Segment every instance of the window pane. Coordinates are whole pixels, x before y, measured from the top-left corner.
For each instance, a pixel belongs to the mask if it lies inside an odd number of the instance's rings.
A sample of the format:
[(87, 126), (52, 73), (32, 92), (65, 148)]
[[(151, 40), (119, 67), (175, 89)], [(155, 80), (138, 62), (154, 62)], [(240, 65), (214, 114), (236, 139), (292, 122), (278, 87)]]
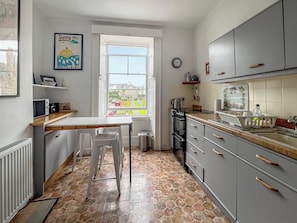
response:
[(138, 74), (136, 73), (141, 74), (145, 74), (146, 72), (146, 57), (129, 57), (129, 73)]
[(115, 89), (113, 90), (109, 90), (108, 101), (108, 108), (113, 108), (117, 109), (124, 108), (135, 108), (137, 109), (142, 108), (146, 108), (146, 93), (144, 89)]
[(127, 55), (147, 55), (147, 48), (145, 47), (140, 47), (122, 46), (117, 46), (109, 45), (108, 48), (108, 53), (110, 54)]
[(146, 85), (146, 76), (144, 75), (124, 75), (114, 74), (110, 74), (109, 77), (109, 89), (134, 89), (141, 88), (145, 89)]
[(108, 69), (109, 67), (109, 73), (128, 73), (128, 65), (127, 67), (128, 61), (128, 57), (124, 56), (109, 56), (109, 64)]
[(108, 110), (107, 113), (108, 116), (128, 116), (126, 115), (133, 116), (142, 116), (147, 115), (147, 110)]

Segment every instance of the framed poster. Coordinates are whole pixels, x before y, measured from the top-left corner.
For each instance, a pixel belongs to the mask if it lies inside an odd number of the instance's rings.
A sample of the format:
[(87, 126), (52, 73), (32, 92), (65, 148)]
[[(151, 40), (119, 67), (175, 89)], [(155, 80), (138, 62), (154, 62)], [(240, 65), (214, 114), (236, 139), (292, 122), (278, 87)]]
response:
[(19, 96), (19, 52), (18, 48), (19, 42), (19, 31), (20, 17), (19, 13), (20, 0), (9, 0), (11, 1), (4, 0), (0, 0), (0, 97), (7, 97), (11, 96), (14, 97)]
[(83, 35), (81, 34), (71, 34), (59, 33), (55, 33), (54, 36), (54, 69), (57, 70), (82, 70), (83, 58), (82, 52), (83, 48)]

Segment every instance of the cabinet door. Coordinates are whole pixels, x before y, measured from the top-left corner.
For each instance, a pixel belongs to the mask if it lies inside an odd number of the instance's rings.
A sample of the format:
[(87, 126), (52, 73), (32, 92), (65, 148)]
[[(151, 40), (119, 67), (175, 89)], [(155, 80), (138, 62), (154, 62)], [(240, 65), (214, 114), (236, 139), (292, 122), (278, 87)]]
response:
[(285, 42), (285, 46), (286, 64), (286, 68), (292, 68), (297, 67), (297, 43), (296, 45), (297, 37), (297, 28), (296, 24), (297, 18), (297, 1), (295, 0), (284, 0), (284, 24)]
[(67, 131), (63, 130), (64, 131), (55, 131), (50, 133), (45, 137), (46, 143), (45, 171), (45, 180), (48, 180), (51, 176), (60, 166), (68, 157), (72, 152), (73, 150), (73, 134), (71, 131)]
[(283, 25), (282, 1), (279, 2), (251, 19), (242, 25), (235, 29), (235, 50), (236, 72), (236, 76), (242, 76), (280, 70), (284, 69), (285, 65), (284, 48)]
[(211, 80), (218, 80), (223, 79), (230, 78), (235, 76), (235, 66), (234, 45), (234, 36), (233, 29), (232, 31), (226, 34), (220, 38), (216, 40), (209, 45), (209, 53), (210, 73), (211, 77), (210, 75)]
[(208, 188), (215, 196), (222, 205), (227, 209), (234, 219), (236, 218), (236, 157), (232, 155), (227, 151), (212, 143), (205, 139), (205, 162), (204, 166), (205, 170), (204, 173), (204, 180), (205, 184)]
[(211, 80), (216, 80), (230, 78), (235, 76), (235, 65), (234, 44), (234, 36), (233, 29), (232, 31), (226, 34), (220, 38), (216, 40), (209, 45), (209, 54), (210, 70)]
[(297, 211), (297, 193), (289, 189), (280, 183), (240, 160), (238, 160), (238, 169), (237, 178), (238, 182), (237, 191), (237, 216), (238, 222), (243, 223), (259, 222), (264, 223), (296, 222), (297, 216), (296, 209)]

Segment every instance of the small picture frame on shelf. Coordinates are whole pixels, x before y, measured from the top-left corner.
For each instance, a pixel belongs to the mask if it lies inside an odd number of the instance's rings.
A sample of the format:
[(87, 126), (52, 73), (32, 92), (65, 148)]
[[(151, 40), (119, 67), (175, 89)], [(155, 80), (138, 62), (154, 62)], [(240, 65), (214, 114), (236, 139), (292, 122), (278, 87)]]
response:
[(56, 78), (53, 76), (44, 75), (40, 75), (41, 83), (42, 85), (53, 86), (57, 86)]
[(35, 76), (33, 71), (33, 81), (32, 79), (33, 84), (36, 84), (36, 81)]

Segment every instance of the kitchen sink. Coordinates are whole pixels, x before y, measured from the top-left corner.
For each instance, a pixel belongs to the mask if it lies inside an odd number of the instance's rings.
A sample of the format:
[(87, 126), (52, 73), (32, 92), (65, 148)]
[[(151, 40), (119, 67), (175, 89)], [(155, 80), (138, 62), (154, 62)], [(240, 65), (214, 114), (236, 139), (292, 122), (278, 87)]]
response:
[(297, 135), (294, 135), (290, 133), (275, 131), (277, 132), (264, 132), (254, 133), (257, 135), (263, 137), (268, 138), (272, 140), (286, 144), (297, 148)]

